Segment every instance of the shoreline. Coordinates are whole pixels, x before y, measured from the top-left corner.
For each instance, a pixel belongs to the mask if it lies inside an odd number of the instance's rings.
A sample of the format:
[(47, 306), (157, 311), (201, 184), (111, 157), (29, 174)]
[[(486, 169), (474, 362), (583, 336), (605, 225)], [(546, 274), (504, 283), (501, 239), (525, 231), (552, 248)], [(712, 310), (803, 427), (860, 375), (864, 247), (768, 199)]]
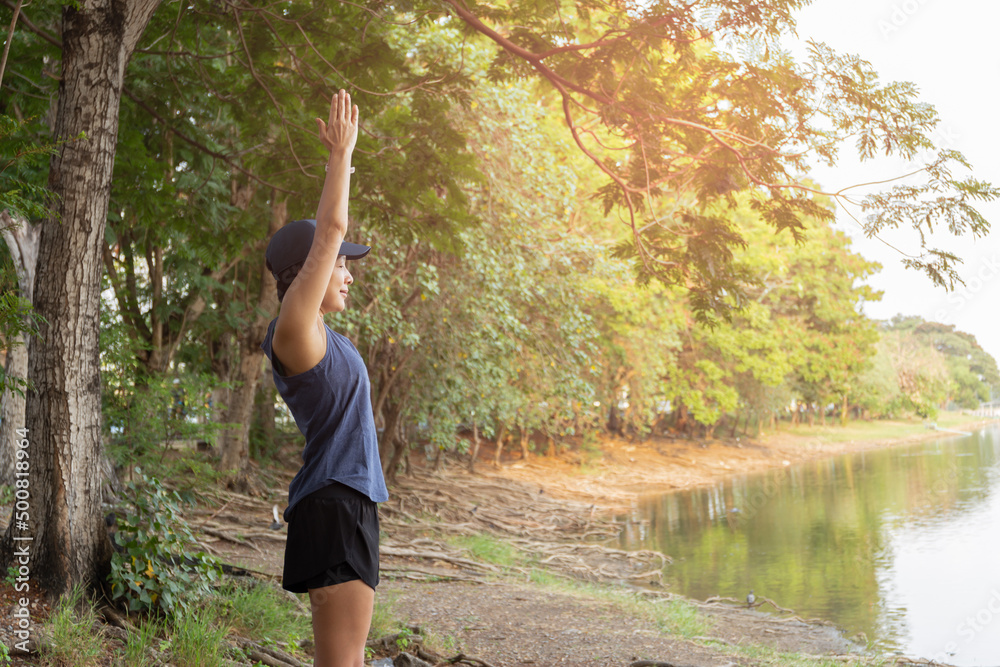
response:
[[(592, 588), (586, 577), (553, 589), (535, 569), (534, 560), (549, 562), (542, 545), (572, 549), (579, 535), (573, 529), (549, 531), (530, 549), (504, 526), (490, 526), (493, 520), (570, 525), (551, 516), (559, 508), (578, 523), (596, 527), (631, 509), (640, 496), (695, 488), (739, 475), (875, 450), (961, 436), (927, 429), (922, 423), (897, 422), (902, 432), (890, 437), (852, 437), (839, 426), (777, 433), (762, 439), (703, 442), (655, 438), (639, 443), (616, 438), (602, 439), (599, 449), (576, 448), (550, 456), (531, 456), (527, 461), (506, 459), (500, 469), (491, 466), (492, 452), (482, 450), (474, 473), (467, 472), (467, 457), (452, 458), (436, 473), (419, 465), (422, 489), (432, 494), (423, 510), (431, 522), (408, 527), (424, 538), (413, 543), (458, 546), (460, 558), (477, 558), (469, 548), (473, 542), (449, 539), (447, 534), (492, 534), (496, 542), (513, 541), (522, 554), (499, 572), (465, 576), (462, 567), (436, 560), (431, 553), (418, 558), (388, 557), (395, 571), (384, 587), (402, 619), (449, 639), (453, 646), (498, 665), (572, 664), (589, 667), (626, 664), (625, 656), (698, 665), (749, 664), (765, 666), (808, 665), (928, 664), (869, 646), (829, 620), (802, 618), (786, 608), (775, 614), (743, 608), (738, 600), (717, 597), (705, 601), (664, 590), (651, 580), (649, 587), (597, 580)], [(674, 604), (696, 610), (707, 626), (695, 631), (682, 631), (668, 619), (648, 623), (655, 610)], [(952, 414), (946, 427), (972, 432), (1000, 423), (999, 419), (958, 418)], [(861, 424), (856, 428), (881, 435), (885, 424)]]
[[(604, 438), (599, 445), (600, 455), (587, 462), (562, 455), (556, 457), (532, 456), (526, 461), (516, 460), (506, 462), (497, 469), (484, 462), (478, 462), (475, 473), (509, 479), (538, 486), (540, 490), (562, 499), (591, 503), (605, 511), (617, 512), (629, 509), (638, 497), (691, 489), (719, 482), (735, 475), (761, 472), (859, 452), (906, 446), (930, 440), (964, 436), (905, 422), (892, 422), (912, 431), (896, 437), (868, 438), (846, 440), (826, 439), (827, 435), (842, 436), (839, 426), (809, 428), (813, 433), (782, 431), (765, 435), (761, 440), (742, 438), (728, 440), (716, 439), (704, 442), (656, 437), (639, 443), (618, 438)], [(971, 433), (999, 423), (1000, 418), (973, 419), (957, 424), (960, 429)]]

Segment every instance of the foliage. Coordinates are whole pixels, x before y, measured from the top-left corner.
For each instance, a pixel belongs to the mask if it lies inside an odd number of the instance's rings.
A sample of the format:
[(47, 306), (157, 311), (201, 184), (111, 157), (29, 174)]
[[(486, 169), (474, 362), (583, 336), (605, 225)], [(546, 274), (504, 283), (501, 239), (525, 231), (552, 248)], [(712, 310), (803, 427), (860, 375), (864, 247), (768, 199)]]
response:
[(111, 456), (120, 464), (134, 462), (145, 455), (169, 446), (170, 442), (200, 440), (211, 442), (223, 425), (213, 421), (214, 415), (210, 388), (214, 380), (211, 376), (167, 375), (145, 378), (144, 384), (133, 384), (127, 376), (105, 373), (103, 400), (105, 417), (104, 426)]
[(114, 538), (117, 548), (112, 558), (110, 580), (113, 599), (124, 598), (130, 611), (158, 609), (169, 616), (190, 611), (196, 601), (208, 595), (221, 572), (214, 558), (200, 552), (192, 554), (188, 551), (195, 542), (191, 529), (181, 513), (179, 497), (176, 492), (168, 492), (157, 479), (148, 477), (137, 468), (135, 472), (140, 481), (129, 483), (127, 488), (128, 506), (122, 509)]
[(50, 194), (45, 186), (45, 177), (48, 158), (55, 150), (55, 146), (32, 137), (31, 131), (37, 119), (31, 118), (22, 120), (0, 112), (0, 211), (5, 211), (12, 219), (41, 219), (47, 217), (47, 208), (50, 202)]
[[(0, 285), (6, 289), (0, 295), (0, 345), (8, 349), (21, 345), (24, 336), (36, 335), (42, 320), (33, 310), (29, 301), (18, 295), (15, 281), (13, 286)], [(7, 390), (23, 396), (25, 391), (29, 386), (27, 379), (8, 375), (4, 366), (0, 364), (0, 396)], [(9, 283), (3, 274), (5, 262), (0, 261), (0, 283)]]
[[(249, 324), (262, 316), (260, 256), (271, 216), (287, 203), (287, 218), (312, 216), (320, 193), (325, 152), (314, 138), (313, 117), (324, 113), (331, 91), (347, 86), (361, 106), (362, 124), (352, 186), (352, 235), (377, 249), (356, 267), (351, 308), (332, 322), (354, 341), (368, 364), (384, 456), (414, 441), (433, 451), (466, 449), (472, 427), (485, 439), (515, 432), (557, 445), (603, 427), (638, 437), (671, 427), (713, 433), (725, 420), (778, 415), (794, 400), (825, 414), (830, 404), (883, 416), (919, 405), (925, 413), (941, 391), (901, 394), (893, 360), (859, 307), (878, 296), (863, 284), (876, 268), (853, 253), (846, 238), (831, 229), (832, 205), (804, 175), (813, 156), (832, 163), (850, 141), (866, 160), (881, 152), (909, 157), (927, 150), (938, 118), (907, 83), (882, 83), (868, 64), (815, 43), (799, 63), (780, 47), (800, 2), (790, 0), (663, 2), (623, 12), (613, 3), (399, 5), (372, 12), (352, 3), (291, 4), (281, 10), (198, 0), (158, 10), (128, 66), (104, 254), (101, 358), (105, 438), (119, 463), (153, 455), (169, 439), (214, 439)], [(3, 173), (39, 188), (46, 180), (44, 115), (57, 86), (45, 63), (57, 61), (58, 2), (30, 8), (36, 30), (17, 30), (12, 47), (2, 140), (23, 158)], [(990, 185), (960, 175), (965, 159), (946, 151), (920, 176), (866, 200), (872, 234), (915, 219), (920, 228), (946, 220), (952, 232), (981, 234), (987, 227), (973, 206), (996, 195)], [(948, 398), (968, 406), (998, 381), (968, 341), (936, 334), (949, 370)], [(913, 263), (947, 284), (957, 258), (929, 249)], [(254, 455), (274, 451), (269, 442), (256, 442)], [(44, 191), (20, 189), (38, 202)]]
[[(24, 336), (36, 335), (41, 320), (27, 300), (20, 295), (18, 270), (13, 261), (7, 245), (7, 232), (26, 219), (45, 217), (49, 194), (44, 185), (44, 160), (53, 148), (36, 144), (27, 129), (31, 121), (15, 119), (0, 112), (0, 347), (8, 348), (23, 344)], [(21, 395), (28, 386), (26, 378), (8, 376), (4, 368), (0, 365), (0, 396), (7, 390)]]
[[(617, 211), (631, 231), (619, 248), (620, 256), (634, 259), (639, 274), (685, 289), (694, 315), (709, 321), (743, 306), (746, 277), (734, 255), (747, 243), (730, 216), (745, 196), (771, 229), (799, 238), (811, 219), (832, 220), (832, 211), (810, 196), (820, 190), (803, 180), (811, 159), (833, 165), (844, 145), (853, 142), (862, 161), (884, 154), (912, 159), (922, 151), (935, 151), (931, 136), (940, 119), (930, 105), (917, 101), (915, 85), (903, 82), (881, 83), (872, 66), (856, 57), (838, 54), (824, 44), (810, 43), (807, 56), (798, 62), (782, 46), (782, 39), (795, 31), (794, 11), (804, 4), (799, 0), (725, 0), (665, 1), (623, 12), (615, 2), (489, 5), (446, 0), (452, 15), (496, 44), (491, 77), (529, 87), (536, 81), (562, 110), (571, 138), (608, 179), (599, 192), (606, 213)], [(907, 224), (919, 230), (923, 253), (904, 262), (942, 285), (954, 285), (958, 256), (928, 246), (928, 232), (943, 225), (953, 234), (984, 235), (990, 226), (974, 206), (1000, 195), (993, 185), (962, 174), (970, 167), (960, 153), (942, 149), (924, 170), (884, 191), (868, 192), (861, 206), (869, 236)], [(830, 194), (850, 206), (844, 188)]]
[(906, 317), (898, 316), (888, 323), (887, 330), (911, 334), (917, 344), (932, 348), (943, 356), (947, 364), (952, 386), (950, 400), (959, 407), (969, 409), (977, 408), (981, 402), (988, 402), (1000, 387), (1000, 372), (995, 359), (984, 351), (972, 335), (956, 330), (954, 326), (925, 321), (918, 317)]
[(218, 378), (208, 373), (199, 374), (180, 371), (169, 373), (150, 372), (135, 351), (142, 343), (129, 335), (113, 305), (105, 302), (102, 309), (101, 347), (102, 353), (102, 405), (104, 434), (110, 456), (120, 464), (133, 463), (148, 454), (168, 446), (171, 441), (186, 440), (203, 440), (211, 443), (225, 425), (215, 421), (217, 407), (212, 404), (213, 389), (219, 385)]
[(871, 364), (858, 378), (856, 394), (856, 403), (866, 417), (885, 418), (891, 418), (897, 416), (897, 412), (903, 404), (896, 373), (886, 347), (881, 344), (876, 344), (876, 352)]

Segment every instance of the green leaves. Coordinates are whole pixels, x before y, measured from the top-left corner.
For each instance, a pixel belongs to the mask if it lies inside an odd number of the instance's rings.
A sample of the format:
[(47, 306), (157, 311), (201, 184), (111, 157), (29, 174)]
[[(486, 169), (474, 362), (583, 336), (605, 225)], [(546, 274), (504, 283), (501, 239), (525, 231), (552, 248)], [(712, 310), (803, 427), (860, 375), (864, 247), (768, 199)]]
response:
[(113, 599), (125, 598), (130, 611), (158, 610), (168, 615), (191, 611), (195, 602), (211, 593), (214, 584), (222, 574), (214, 558), (203, 553), (190, 554), (187, 549), (196, 542), (189, 526), (181, 513), (179, 495), (164, 489), (158, 480), (148, 477), (136, 467), (135, 472), (140, 481), (129, 483), (126, 494), (129, 504), (117, 518), (117, 530), (113, 536), (118, 547), (112, 557), (110, 579)]
[[(559, 96), (569, 133), (579, 149), (609, 179), (598, 191), (607, 215), (615, 212), (631, 228), (630, 251), (639, 274), (687, 289), (696, 313), (703, 321), (730, 316), (745, 286), (732, 264), (741, 240), (724, 222), (740, 207), (738, 194), (750, 195), (760, 216), (778, 231), (789, 230), (797, 239), (809, 218), (832, 216), (826, 209), (811, 202), (815, 189), (803, 180), (813, 155), (833, 165), (841, 147), (853, 141), (862, 160), (888, 155), (910, 160), (933, 147), (931, 135), (939, 120), (934, 108), (916, 100), (916, 88), (908, 82), (881, 83), (870, 65), (854, 56), (838, 54), (822, 43), (810, 43), (808, 56), (798, 63), (779, 47), (781, 36), (794, 28), (793, 11), (805, 3), (774, 0), (741, 3), (704, 0), (692, 3), (657, 2), (630, 13), (611, 3), (595, 2), (578, 14), (575, 2), (540, 8), (528, 3), (503, 9), (451, 4), (457, 16), (499, 45), (492, 70), (523, 81), (530, 76)], [(982, 234), (988, 227), (974, 204), (998, 198), (1000, 191), (981, 181), (942, 178), (951, 165), (967, 165), (960, 155), (944, 150), (940, 162), (920, 170), (920, 177), (907, 187), (874, 194), (865, 202), (869, 233), (906, 223), (919, 229), (943, 226), (956, 234)], [(921, 254), (904, 262), (951, 286), (957, 277), (951, 264), (923, 239)], [(666, 196), (674, 203), (666, 215), (658, 213)], [(839, 198), (848, 187), (826, 194)], [(505, 33), (495, 26), (519, 26)]]

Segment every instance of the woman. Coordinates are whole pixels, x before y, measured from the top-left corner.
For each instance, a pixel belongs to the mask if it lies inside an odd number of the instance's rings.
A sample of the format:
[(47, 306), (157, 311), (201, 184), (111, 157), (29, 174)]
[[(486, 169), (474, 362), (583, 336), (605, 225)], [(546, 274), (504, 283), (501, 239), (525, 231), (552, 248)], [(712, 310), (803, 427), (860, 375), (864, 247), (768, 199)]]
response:
[(345, 261), (364, 257), (371, 248), (342, 241), (348, 228), (348, 201), (352, 154), (358, 133), (358, 109), (343, 89), (332, 99), (328, 123), (317, 118), (319, 137), (330, 153), (316, 220), (294, 220), (273, 235), (266, 252), (267, 265), (278, 282), (279, 315), (270, 325), (262, 347), (272, 363), (275, 384), (306, 439), (302, 466), (291, 483), (285, 517), (289, 524), (283, 575), (284, 589), (309, 593), (315, 643), (315, 667), (361, 667), (364, 663), (364, 647), (371, 621), (378, 575), (378, 503), (388, 499), (379, 459), (367, 371), (359, 353), (347, 338), (332, 331), (324, 322), (323, 314), (344, 311), (352, 278)]

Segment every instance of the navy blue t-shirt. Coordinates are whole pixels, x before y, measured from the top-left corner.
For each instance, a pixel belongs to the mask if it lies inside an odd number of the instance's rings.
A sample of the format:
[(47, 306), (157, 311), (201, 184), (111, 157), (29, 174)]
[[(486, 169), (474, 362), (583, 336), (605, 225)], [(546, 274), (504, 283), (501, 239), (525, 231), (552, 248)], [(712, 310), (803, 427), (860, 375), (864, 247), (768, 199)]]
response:
[(350, 340), (324, 324), (327, 335), (326, 353), (318, 364), (305, 372), (289, 376), (280, 375), (273, 355), (272, 342), (276, 320), (272, 320), (261, 347), (272, 363), (274, 381), (279, 393), (285, 401), (306, 441), (302, 455), (303, 465), (289, 485), (289, 505), (283, 514), (287, 521), (296, 503), (313, 492), (335, 481), (361, 492), (375, 502), (385, 502), (388, 497), (381, 466), (370, 394), (370, 384), (366, 367), (360, 354)]

